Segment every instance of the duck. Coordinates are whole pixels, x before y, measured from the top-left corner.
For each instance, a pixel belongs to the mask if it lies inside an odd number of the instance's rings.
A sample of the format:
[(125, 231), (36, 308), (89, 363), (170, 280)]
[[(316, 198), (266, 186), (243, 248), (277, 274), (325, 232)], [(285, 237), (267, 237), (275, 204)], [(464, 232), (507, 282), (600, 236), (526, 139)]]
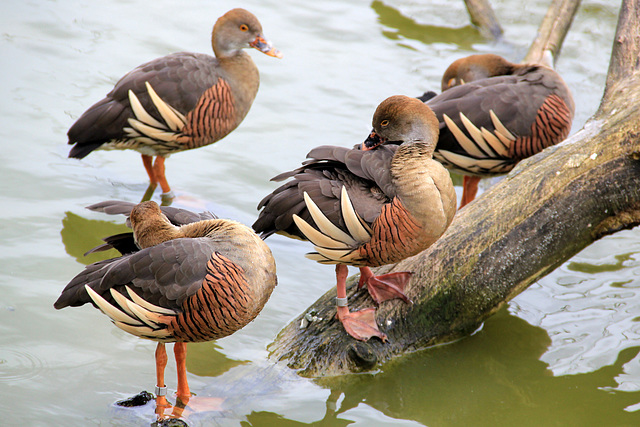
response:
[(275, 260), (269, 248), (248, 226), (229, 219), (219, 219), (209, 213), (197, 214), (184, 209), (158, 206), (153, 200), (137, 204), (113, 200), (89, 206), (91, 210), (113, 214), (122, 213), (127, 215), (132, 232), (105, 238), (106, 243), (95, 250), (100, 251), (113, 247), (124, 252), (121, 256), (90, 264), (70, 281), (53, 305), (55, 309), (80, 306), (90, 303), (101, 310), (119, 328), (133, 335), (158, 342), (155, 354), (157, 382), (156, 389), (156, 413), (161, 420), (169, 407), (164, 372), (167, 362), (166, 343), (173, 343), (177, 369), (177, 394), (176, 408), (185, 406), (191, 397), (186, 371), (187, 343), (211, 341), (231, 335), (241, 329), (257, 317), (267, 302), (277, 283)]
[(144, 63), (123, 76), (105, 97), (86, 110), (68, 130), (68, 144), (73, 145), (67, 157), (81, 159), (95, 150), (129, 149), (139, 152), (150, 181), (144, 200), (151, 196), (159, 183), (165, 198), (172, 199), (173, 194), (165, 175), (165, 159), (172, 154), (209, 145), (225, 137), (239, 125), (247, 114), (257, 94), (260, 79), (257, 67), (249, 55), (243, 49), (254, 48), (270, 56), (279, 58), (283, 56), (263, 35), (262, 26), (256, 17), (247, 10), (236, 8), (222, 15), (214, 25), (211, 38), (214, 56), (200, 53), (178, 52)]
[(435, 113), (439, 121), (440, 137), (433, 156), (450, 170), (463, 176), (463, 190), (460, 209), (475, 199), (480, 178), (502, 175), (511, 171), (518, 162), (562, 141), (569, 135), (575, 111), (575, 104), (570, 90), (560, 75), (553, 69), (541, 64), (515, 64), (498, 55), (492, 54), (477, 54), (458, 59), (449, 66), (442, 77), (440, 95), (429, 91), (420, 97)]
[(273, 181), (287, 181), (262, 199), (258, 206), (259, 214), (252, 228), (265, 239), (275, 233), (310, 241), (316, 251), (306, 255), (321, 264), (336, 264), (337, 316), (347, 333), (357, 340), (366, 341), (375, 336), (384, 342), (387, 337), (375, 322), (375, 307), (352, 312), (348, 308), (346, 285), (349, 265), (360, 269), (359, 287), (366, 286), (376, 305), (390, 299), (400, 299), (407, 303), (411, 302), (404, 291), (412, 272), (396, 272), (375, 276), (370, 268), (396, 262), (416, 254), (433, 244), (447, 229), (456, 211), (456, 193), (448, 171), (432, 157), (438, 138), (438, 120), (429, 107), (418, 99), (396, 94), (379, 104), (372, 118), (373, 129), (365, 141), (352, 148), (325, 145), (310, 150), (302, 167), (274, 176)]

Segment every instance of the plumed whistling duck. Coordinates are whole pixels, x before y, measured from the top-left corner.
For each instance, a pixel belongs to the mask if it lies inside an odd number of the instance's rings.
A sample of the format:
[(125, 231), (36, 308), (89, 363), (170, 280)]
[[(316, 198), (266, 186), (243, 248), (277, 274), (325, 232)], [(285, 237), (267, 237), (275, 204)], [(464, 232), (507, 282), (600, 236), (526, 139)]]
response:
[(440, 122), (440, 134), (434, 157), (449, 169), (464, 175), (463, 195), (460, 208), (475, 198), (480, 178), (506, 174), (520, 161), (564, 140), (570, 132), (575, 106), (570, 90), (557, 72), (543, 65), (525, 64), (514, 64), (497, 55), (483, 54), (462, 58), (452, 63), (444, 74), (442, 81), (442, 93), (427, 100), (427, 105), (434, 111)]
[(448, 171), (432, 157), (438, 134), (438, 122), (432, 111), (422, 101), (404, 96), (393, 96), (382, 102), (377, 108), (373, 117), (373, 131), (363, 144), (352, 149), (333, 146), (323, 146), (313, 149), (301, 168), (275, 176), (274, 181), (292, 178), (263, 199), (258, 206), (261, 211), (252, 228), (264, 237), (278, 233), (309, 240), (314, 244), (316, 252), (306, 255), (311, 259), (326, 264), (336, 264), (338, 317), (347, 332), (356, 339), (365, 341), (374, 336), (384, 340), (387, 336), (376, 326), (374, 307), (350, 313), (347, 304), (346, 291), (347, 265), (359, 267), (361, 275), (359, 286), (366, 284), (370, 294), (377, 303), (398, 297), (409, 302), (403, 290), (411, 273), (403, 272), (374, 276), (369, 267), (393, 263), (416, 254), (428, 247), (441, 236), (451, 222), (456, 210), (456, 194)]
[(262, 309), (277, 283), (274, 258), (268, 247), (249, 227), (232, 220), (217, 219), (209, 213), (197, 214), (181, 209), (161, 207), (151, 200), (137, 205), (125, 202), (109, 201), (88, 208), (109, 213), (128, 213), (133, 233), (119, 235), (112, 246), (127, 253), (123, 256), (90, 264), (67, 285), (54, 305), (56, 309), (93, 303), (120, 328), (129, 333), (158, 342), (156, 352), (156, 410), (159, 418), (164, 417), (164, 410), (170, 406), (166, 399), (164, 372), (167, 361), (165, 343), (173, 342), (178, 374), (177, 398), (185, 405), (191, 396), (186, 375), (186, 343), (209, 341), (231, 335), (252, 321)]
[(233, 9), (219, 18), (212, 30), (212, 45), (215, 57), (199, 53), (181, 52), (155, 59), (136, 68), (120, 79), (109, 94), (86, 111), (68, 131), (69, 144), (74, 144), (68, 157), (82, 159), (95, 149), (131, 149), (141, 153), (143, 163), (150, 179), (150, 185), (145, 196), (149, 198), (158, 183), (167, 197), (171, 198), (170, 187), (165, 176), (165, 158), (174, 153), (211, 144), (223, 138), (240, 124), (250, 109), (259, 87), (259, 72), (251, 57), (242, 49), (252, 47), (270, 56), (279, 57), (283, 56), (264, 38), (261, 24), (254, 15), (243, 9)]

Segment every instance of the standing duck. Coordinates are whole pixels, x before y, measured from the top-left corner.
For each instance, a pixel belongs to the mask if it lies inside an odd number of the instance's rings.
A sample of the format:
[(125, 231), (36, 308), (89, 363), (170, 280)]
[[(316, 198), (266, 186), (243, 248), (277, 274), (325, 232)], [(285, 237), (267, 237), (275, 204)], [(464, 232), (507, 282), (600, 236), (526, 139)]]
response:
[(434, 111), (440, 122), (440, 134), (434, 157), (449, 169), (464, 175), (461, 208), (475, 198), (480, 178), (508, 173), (518, 162), (564, 140), (569, 134), (575, 110), (575, 105), (569, 89), (559, 74), (552, 69), (542, 65), (512, 63), (497, 55), (483, 54), (462, 58), (452, 63), (445, 72), (442, 81), (442, 93), (427, 100), (426, 104)]
[[(257, 316), (267, 301), (277, 282), (274, 258), (266, 244), (248, 227), (232, 220), (217, 219), (211, 214), (197, 214), (181, 209), (160, 207), (152, 200), (136, 205), (124, 202), (109, 201), (88, 208), (109, 213), (131, 213), (129, 218), (133, 233), (119, 235), (115, 240), (106, 239), (107, 244), (129, 253), (120, 257), (94, 263), (88, 266), (67, 285), (54, 305), (56, 309), (93, 303), (120, 328), (129, 333), (158, 342), (155, 356), (157, 377), (156, 396), (158, 418), (164, 417), (164, 409), (170, 407), (166, 399), (164, 372), (167, 361), (165, 343), (174, 342), (178, 381), (177, 398), (185, 405), (191, 396), (186, 375), (186, 343), (215, 340), (232, 334), (246, 325)], [(140, 250), (134, 250), (133, 241)]]
[(313, 149), (301, 168), (275, 176), (274, 181), (290, 180), (265, 197), (258, 206), (261, 211), (252, 228), (264, 237), (278, 233), (309, 240), (314, 244), (316, 252), (306, 255), (311, 259), (326, 264), (336, 264), (337, 288), (337, 316), (352, 337), (365, 341), (374, 336), (383, 340), (387, 337), (376, 325), (373, 307), (350, 313), (347, 303), (346, 292), (347, 265), (360, 267), (360, 286), (366, 285), (376, 304), (395, 297), (410, 302), (403, 291), (411, 273), (403, 272), (374, 276), (369, 267), (397, 262), (424, 250), (440, 237), (452, 221), (456, 207), (456, 194), (448, 171), (431, 157), (438, 138), (438, 122), (432, 111), (422, 101), (404, 96), (393, 96), (382, 102), (377, 108), (373, 117), (373, 131), (364, 143), (352, 149), (333, 146), (323, 146)]
[(151, 183), (144, 198), (149, 198), (159, 182), (165, 197), (171, 198), (171, 190), (165, 175), (165, 158), (174, 153), (211, 144), (223, 138), (240, 124), (250, 109), (259, 87), (259, 72), (251, 57), (242, 49), (252, 47), (277, 58), (283, 56), (263, 37), (261, 24), (254, 15), (243, 9), (233, 9), (219, 18), (212, 30), (212, 45), (215, 57), (199, 53), (181, 52), (155, 59), (136, 68), (121, 78), (107, 96), (87, 110), (68, 131), (69, 144), (74, 144), (68, 157), (82, 159), (95, 149), (130, 149), (140, 152)]

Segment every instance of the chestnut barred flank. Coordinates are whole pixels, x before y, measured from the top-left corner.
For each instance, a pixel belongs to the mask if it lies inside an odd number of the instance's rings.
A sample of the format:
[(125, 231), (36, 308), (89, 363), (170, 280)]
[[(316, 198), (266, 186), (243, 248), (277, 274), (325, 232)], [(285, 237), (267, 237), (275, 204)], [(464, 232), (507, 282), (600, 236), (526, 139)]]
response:
[(384, 206), (379, 217), (373, 227), (371, 240), (360, 248), (360, 256), (365, 259), (375, 260), (375, 264), (370, 263), (374, 266), (388, 264), (415, 254), (423, 249), (424, 243), (419, 236), (422, 232), (420, 223), (413, 217), (396, 196), (391, 203)]
[(513, 158), (523, 159), (531, 156), (550, 146), (555, 144), (565, 139), (568, 135), (571, 127), (572, 119), (572, 113), (568, 108), (564, 101), (558, 96), (554, 94), (549, 96), (542, 105), (539, 110), (534, 123), (532, 124), (530, 136), (518, 138), (512, 146), (510, 154)]
[(229, 84), (220, 78), (216, 84), (205, 91), (195, 107), (187, 116), (187, 123), (183, 131), (184, 134), (189, 136), (186, 144), (189, 149), (200, 147), (209, 144), (222, 138), (234, 129), (239, 124), (237, 112), (235, 106), (235, 100)]
[(181, 314), (175, 317), (169, 325), (168, 330), (175, 341), (195, 342), (208, 341), (229, 335), (243, 327), (254, 318), (257, 313), (250, 313), (249, 309), (252, 304), (252, 298), (246, 278), (242, 269), (219, 253), (213, 253), (207, 265), (207, 272), (200, 290), (183, 302)]

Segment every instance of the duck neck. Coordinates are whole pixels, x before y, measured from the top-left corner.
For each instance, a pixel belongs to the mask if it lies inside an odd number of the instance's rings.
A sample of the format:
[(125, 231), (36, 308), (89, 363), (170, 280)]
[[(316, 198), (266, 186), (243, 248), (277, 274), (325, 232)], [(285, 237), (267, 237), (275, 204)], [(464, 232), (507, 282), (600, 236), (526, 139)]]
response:
[(178, 238), (183, 237), (179, 227), (172, 225), (168, 220), (161, 218), (150, 218), (137, 225), (133, 228), (134, 238), (137, 246), (142, 249), (150, 247), (171, 240)]
[(390, 171), (392, 178), (397, 190), (397, 194), (400, 199), (409, 212), (420, 212), (424, 210), (423, 205), (428, 202), (424, 196), (433, 184), (432, 180), (428, 174), (429, 165), (434, 162), (433, 157), (433, 144), (425, 141), (416, 141), (402, 144), (398, 149), (395, 154), (392, 161)]

